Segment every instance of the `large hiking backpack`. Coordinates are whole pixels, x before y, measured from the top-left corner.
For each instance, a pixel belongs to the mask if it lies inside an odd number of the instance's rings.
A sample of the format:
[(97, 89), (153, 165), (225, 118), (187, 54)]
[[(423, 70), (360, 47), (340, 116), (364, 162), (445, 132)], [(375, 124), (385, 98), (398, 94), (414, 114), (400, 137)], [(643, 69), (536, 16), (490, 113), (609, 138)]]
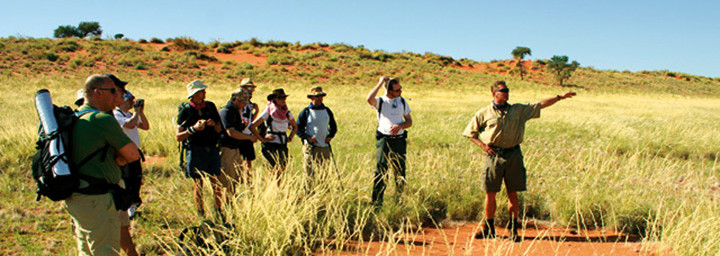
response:
[[(39, 201), (41, 197), (45, 196), (53, 201), (58, 201), (66, 199), (74, 192), (78, 189), (79, 181), (79, 175), (77, 171), (80, 167), (93, 157), (101, 153), (106, 152), (107, 146), (97, 150), (78, 163), (72, 163), (71, 146), (71, 137), (72, 129), (76, 123), (79, 117), (87, 113), (98, 112), (97, 110), (88, 110), (79, 112), (75, 112), (68, 106), (59, 107), (55, 105), (51, 105), (53, 115), (57, 124), (57, 129), (49, 134), (46, 133), (42, 122), (40, 124), (36, 149), (37, 151), (33, 158), (32, 167), (32, 175), (37, 184), (37, 194), (36, 201)], [(59, 161), (65, 164), (70, 173), (54, 173), (53, 169)], [(45, 104), (52, 104), (52, 102), (45, 102), (41, 103), (37, 103), (39, 115), (48, 114), (50, 113), (41, 113), (40, 105)], [(47, 93), (47, 90), (42, 90), (37, 94)], [(43, 100), (49, 101), (49, 96)]]

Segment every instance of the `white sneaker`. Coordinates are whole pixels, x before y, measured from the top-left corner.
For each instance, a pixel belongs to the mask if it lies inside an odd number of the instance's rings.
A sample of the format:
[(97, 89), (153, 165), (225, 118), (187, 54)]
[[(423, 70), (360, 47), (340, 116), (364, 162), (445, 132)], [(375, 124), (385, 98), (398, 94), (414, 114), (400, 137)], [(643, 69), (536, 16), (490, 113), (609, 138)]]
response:
[(132, 219), (134, 216), (136, 212), (137, 208), (138, 207), (134, 204), (130, 206), (127, 211), (128, 211), (129, 218)]

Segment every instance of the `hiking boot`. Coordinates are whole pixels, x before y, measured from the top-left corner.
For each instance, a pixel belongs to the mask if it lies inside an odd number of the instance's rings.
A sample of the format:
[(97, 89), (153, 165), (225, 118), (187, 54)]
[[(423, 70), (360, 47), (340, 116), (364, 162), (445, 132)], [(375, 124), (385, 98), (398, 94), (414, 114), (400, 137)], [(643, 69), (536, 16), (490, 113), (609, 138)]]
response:
[(522, 237), (520, 236), (518, 230), (518, 226), (521, 224), (516, 220), (518, 219), (512, 219), (509, 224), (509, 226), (508, 228), (510, 232), (509, 239), (515, 242), (520, 242), (522, 241)]
[(496, 235), (494, 231), (495, 230), (491, 230), (484, 226), (482, 226), (480, 230), (475, 235), (475, 239), (493, 239), (497, 236)]
[(482, 222), (481, 227), (479, 231), (475, 234), (475, 238), (478, 239), (492, 239), (496, 237), (496, 235), (494, 225), (494, 219), (487, 219), (483, 224)]

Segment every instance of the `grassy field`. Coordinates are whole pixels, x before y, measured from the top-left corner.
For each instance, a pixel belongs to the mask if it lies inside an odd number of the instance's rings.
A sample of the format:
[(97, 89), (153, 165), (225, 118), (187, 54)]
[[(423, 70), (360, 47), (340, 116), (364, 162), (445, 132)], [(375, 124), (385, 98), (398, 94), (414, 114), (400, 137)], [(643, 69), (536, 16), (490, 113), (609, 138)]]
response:
[[(456, 221), (479, 221), (484, 194), (478, 184), (483, 161), (479, 150), (460, 134), (476, 110), (490, 103), (489, 84), (496, 79), (508, 79), (511, 90), (510, 102), (533, 102), (568, 90), (534, 81), (521, 81), (501, 75), (445, 69), (426, 73), (398, 70), (387, 73), (403, 76), (404, 95), (410, 104), (414, 121), (408, 144), (408, 188), (399, 201), (393, 198), (393, 185), (387, 190), (385, 208), (375, 213), (369, 205), (374, 161), (375, 112), (363, 100), (381, 72), (372, 70), (372, 64), (361, 60), (358, 69), (363, 75), (345, 81), (342, 75), (319, 79), (285, 76), (281, 79), (257, 79), (259, 85), (254, 101), (264, 105), (264, 96), (276, 87), (283, 87), (289, 93), (288, 104), (295, 115), (309, 102), (304, 96), (313, 84), (322, 85), (327, 93), (326, 104), (334, 110), (340, 130), (333, 144), (341, 179), (337, 180), (333, 168), (325, 168), (321, 183), (312, 191), (302, 191), (305, 178), (302, 172), (300, 143), (294, 140), (290, 147), (291, 161), (282, 186), (274, 185), (260, 158), (254, 163), (255, 182), (240, 189), (227, 213), (232, 229), (219, 228), (228, 238), (210, 249), (202, 249), (178, 241), (177, 237), (183, 228), (201, 223), (191, 203), (191, 184), (177, 167), (177, 144), (174, 140), (172, 119), (186, 94), (184, 85), (191, 80), (152, 75), (136, 70), (112, 70), (122, 79), (131, 81), (129, 88), (138, 97), (145, 99), (152, 130), (140, 133), (146, 155), (162, 157), (164, 161), (146, 166), (142, 217), (132, 224), (139, 249), (149, 255), (173, 254), (184, 249), (206, 253), (281, 255), (320, 252), (340, 247), (349, 240), (385, 239), (396, 242), (402, 232), (419, 232), (422, 227), (434, 227)], [(529, 190), (521, 195), (521, 214), (525, 220), (538, 219), (577, 229), (605, 227), (642, 235), (646, 250), (669, 250), (675, 255), (715, 255), (720, 249), (720, 173), (720, 148), (719, 85), (712, 79), (691, 77), (689, 82), (662, 75), (593, 70), (585, 68), (570, 80), (579, 96), (543, 110), (541, 118), (529, 122), (522, 147), (529, 176)], [(99, 67), (78, 67), (76, 72), (58, 70), (33, 75), (31, 65), (27, 68), (12, 66), (14, 71), (0, 73), (0, 90), (6, 95), (0, 120), (0, 185), (0, 233), (0, 254), (67, 255), (76, 252), (69, 217), (61, 204), (46, 200), (35, 202), (34, 183), (29, 175), (30, 156), (33, 152), (38, 120), (33, 105), (34, 92), (41, 88), (49, 88), (56, 104), (69, 105), (85, 77), (93, 72), (111, 72)], [(221, 106), (238, 81), (219, 72), (206, 72), (199, 75), (209, 86), (208, 99)], [(498, 220), (503, 224), (507, 219), (506, 200), (499, 196)], [(9, 49), (19, 47), (6, 41), (1, 48), (7, 59)], [(403, 68), (422, 70), (422, 65), (394, 63)], [(378, 70), (389, 70), (392, 63), (379, 65)], [(442, 85), (435, 84), (433, 76), (442, 78)], [(273, 70), (275, 66), (266, 66), (256, 70)]]

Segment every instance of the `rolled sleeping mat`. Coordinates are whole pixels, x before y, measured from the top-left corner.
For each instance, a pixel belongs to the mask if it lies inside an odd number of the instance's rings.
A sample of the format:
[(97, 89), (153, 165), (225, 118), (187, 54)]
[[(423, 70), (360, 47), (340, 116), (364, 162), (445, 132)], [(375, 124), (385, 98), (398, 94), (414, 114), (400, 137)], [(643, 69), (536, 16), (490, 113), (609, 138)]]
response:
[[(50, 92), (46, 89), (42, 89), (37, 92), (35, 98), (35, 105), (43, 128), (43, 132), (45, 136), (55, 133), (58, 129), (58, 125), (54, 113), (54, 107), (50, 96)], [(54, 164), (52, 168), (54, 176), (58, 176), (71, 175), (70, 170), (65, 158), (60, 156)], [(51, 159), (65, 154), (65, 148), (59, 136), (55, 136), (50, 142), (50, 150), (49, 150)]]

